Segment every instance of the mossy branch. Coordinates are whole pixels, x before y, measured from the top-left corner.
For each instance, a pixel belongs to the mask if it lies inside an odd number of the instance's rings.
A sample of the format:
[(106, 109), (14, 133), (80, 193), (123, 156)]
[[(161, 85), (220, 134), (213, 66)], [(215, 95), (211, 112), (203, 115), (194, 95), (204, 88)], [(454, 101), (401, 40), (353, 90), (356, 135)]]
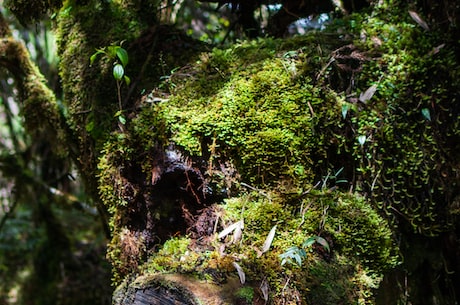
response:
[(77, 155), (71, 140), (72, 135), (63, 115), (59, 110), (56, 98), (53, 92), (46, 84), (46, 80), (37, 67), (30, 58), (29, 53), (24, 44), (12, 37), (11, 32), (3, 16), (0, 13), (0, 65), (11, 73), (15, 81), (16, 86), (19, 91), (20, 104), (22, 113), (25, 119), (25, 125), (28, 131), (32, 135), (45, 135), (47, 139), (56, 152), (60, 154), (76, 156)]

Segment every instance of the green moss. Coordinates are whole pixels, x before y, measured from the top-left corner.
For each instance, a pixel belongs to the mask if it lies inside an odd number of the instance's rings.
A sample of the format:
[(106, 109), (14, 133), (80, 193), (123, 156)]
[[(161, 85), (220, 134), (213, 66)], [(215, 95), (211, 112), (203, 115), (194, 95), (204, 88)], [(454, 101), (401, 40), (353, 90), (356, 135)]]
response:
[(251, 287), (243, 287), (239, 289), (238, 289), (235, 294), (236, 297), (239, 298), (243, 299), (247, 304), (252, 304), (254, 297), (254, 289)]
[[(226, 50), (217, 49), (202, 55), (197, 63), (169, 76), (164, 86), (169, 91), (161, 95), (155, 90), (129, 126), (126, 142), (109, 144), (100, 164), (101, 169), (107, 168), (107, 180), (121, 163), (117, 161), (141, 155), (142, 173), (149, 179), (149, 170), (154, 166), (153, 147), (175, 146), (192, 160), (205, 163), (207, 181), (223, 179), (222, 164), (230, 164), (240, 176), (233, 182), (243, 181), (234, 195), (223, 202), (218, 227), (220, 231), (239, 221), (245, 221), (241, 238), (235, 241), (234, 233), (220, 239), (212, 238), (200, 246), (186, 238), (175, 238), (158, 248), (143, 267), (144, 273), (171, 272), (191, 273), (216, 282), (235, 272), (234, 261), (241, 265), (249, 282), (259, 283), (265, 277), (275, 298), (286, 300), (298, 298), (314, 303), (330, 304), (345, 303), (372, 303), (373, 290), (378, 286), (384, 272), (397, 264), (396, 248), (388, 222), (398, 218), (411, 224), (415, 230), (429, 234), (448, 229), (454, 219), (448, 209), (458, 183), (458, 117), (458, 71), (453, 68), (455, 49), (446, 47), (429, 53), (443, 42), (434, 35), (425, 35), (406, 15), (399, 20), (382, 10), (372, 16), (353, 16), (330, 29), (345, 28), (355, 34), (359, 66), (353, 73), (347, 70), (333, 51), (351, 41), (339, 40), (339, 45), (328, 44), (326, 35), (312, 34), (282, 42), (270, 39), (244, 42)], [(310, 236), (321, 236), (327, 240), (333, 250), (330, 254), (318, 244), (308, 249), (302, 266), (281, 265), (279, 256), (292, 246), (300, 247)], [(123, 200), (117, 199), (119, 186), (102, 190), (117, 219), (123, 217)], [(269, 251), (261, 253), (267, 235), (276, 224), (276, 234)], [(377, 90), (369, 100), (359, 101), (358, 96), (374, 84)], [(340, 186), (357, 191), (366, 196), (334, 190)], [(124, 146), (137, 148), (125, 155), (119, 149)], [(346, 183), (339, 183), (340, 177), (334, 177), (340, 168)], [(428, 108), (431, 120), (424, 114)]]
[[(355, 91), (363, 92), (372, 85), (376, 85), (377, 90), (374, 96), (364, 106), (349, 113), (347, 119), (354, 131), (354, 142), (343, 141), (341, 145), (355, 156), (356, 168), (361, 178), (356, 187), (372, 195), (385, 211), (401, 216), (412, 226), (413, 230), (427, 234), (436, 234), (451, 227), (454, 220), (440, 202), (452, 202), (456, 192), (450, 186), (456, 187), (459, 182), (448, 168), (457, 168), (458, 148), (458, 129), (460, 110), (457, 105), (459, 84), (458, 69), (454, 69), (456, 58), (454, 48), (446, 47), (444, 42), (450, 38), (441, 35), (429, 35), (405, 12), (399, 14), (388, 10), (376, 11), (380, 12), (372, 16), (362, 16), (358, 27), (350, 30), (363, 38), (360, 43), (362, 49), (373, 55), (373, 59), (363, 66), (363, 71), (357, 75), (356, 83), (362, 83)], [(366, 142), (361, 146), (356, 139), (361, 135), (366, 136)], [(429, 120), (423, 112), (431, 114)]]
[(186, 238), (173, 238), (164, 243), (162, 247), (158, 252), (147, 264), (148, 272), (169, 272), (173, 271), (182, 273), (193, 272), (197, 266), (200, 258), (197, 254), (189, 250), (190, 239)]
[[(279, 49), (273, 41), (269, 40), (240, 45), (228, 51), (215, 50), (202, 64), (218, 71), (212, 91), (207, 84), (203, 87), (202, 77), (208, 77), (208, 73), (196, 75), (184, 83), (178, 81), (175, 93), (159, 110), (160, 116), (164, 116), (171, 134), (171, 140), (188, 151), (192, 155), (200, 156), (209, 155), (208, 146), (215, 141), (218, 146), (226, 148), (223, 157), (231, 160), (237, 165), (244, 179), (253, 183), (271, 184), (282, 175), (293, 177), (300, 174), (298, 181), (311, 180), (312, 174), (309, 170), (312, 166), (311, 153), (318, 153), (314, 134), (315, 110), (318, 105), (327, 104), (334, 107), (335, 96), (320, 91), (310, 84), (311, 80), (307, 77), (302, 77), (299, 72), (303, 56), (283, 56), (287, 53)], [(260, 53), (260, 57), (255, 57), (254, 49)], [(304, 168), (302, 173), (294, 169)]]
[[(143, 268), (145, 274), (152, 274), (160, 272), (177, 273), (190, 273), (207, 280), (219, 281), (237, 273), (232, 264), (236, 261), (244, 270), (247, 283), (259, 283), (264, 279), (268, 282), (273, 299), (290, 299), (285, 294), (287, 289), (292, 289), (292, 297), (297, 296), (302, 299), (322, 300), (321, 304), (335, 304), (340, 301), (362, 299), (364, 305), (372, 301), (373, 291), (382, 279), (382, 272), (397, 265), (396, 246), (392, 242), (391, 231), (386, 221), (382, 218), (368, 205), (363, 197), (335, 192), (333, 193), (316, 192), (303, 199), (298, 199), (295, 205), (283, 205), (284, 197), (271, 191), (264, 194), (252, 193), (227, 200), (222, 207), (225, 212), (221, 217), (223, 228), (243, 219), (242, 239), (235, 240), (235, 231), (220, 239), (215, 236), (205, 247), (193, 243), (187, 238), (174, 238), (165, 243)], [(332, 250), (331, 254), (326, 254), (318, 246), (307, 250), (307, 256), (301, 267), (289, 264), (282, 266), (279, 255), (294, 245), (300, 246), (308, 237), (319, 234), (328, 239)], [(275, 237), (269, 250), (262, 254), (262, 248), (269, 232), (275, 224), (277, 227)], [(254, 292), (251, 287), (245, 285), (239, 293), (244, 293), (245, 301), (252, 300)]]

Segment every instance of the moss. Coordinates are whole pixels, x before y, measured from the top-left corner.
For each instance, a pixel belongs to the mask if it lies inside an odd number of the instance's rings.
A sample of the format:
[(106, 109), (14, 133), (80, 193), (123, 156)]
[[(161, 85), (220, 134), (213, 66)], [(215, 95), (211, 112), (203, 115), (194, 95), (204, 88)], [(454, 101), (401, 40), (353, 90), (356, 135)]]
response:
[(241, 287), (243, 288), (238, 289), (235, 294), (236, 297), (241, 299), (245, 301), (248, 304), (252, 304), (254, 298), (255, 292), (254, 294), (254, 289), (251, 287)]
[(18, 19), (21, 23), (25, 25), (39, 20), (45, 15), (52, 12), (57, 9), (59, 9), (63, 1), (59, 0), (44, 1), (36, 0), (27, 1), (23, 0), (6, 0), (5, 5)]
[[(450, 38), (439, 35), (428, 35), (406, 13), (400, 14), (383, 10), (377, 14), (363, 18), (354, 32), (362, 37), (361, 47), (374, 56), (374, 60), (368, 62), (355, 80), (356, 84), (363, 83), (355, 90), (363, 92), (373, 84), (377, 87), (376, 93), (366, 105), (350, 113), (347, 120), (355, 131), (354, 143), (341, 143), (356, 157), (357, 169), (362, 178), (357, 186), (374, 197), (389, 214), (395, 212), (411, 225), (413, 230), (426, 234), (437, 234), (450, 228), (454, 220), (447, 211), (440, 202), (452, 202), (457, 191), (447, 185), (454, 186), (458, 185), (458, 180), (453, 173), (458, 171), (457, 150), (459, 113), (459, 109), (455, 102), (458, 98), (458, 69), (452, 69), (456, 64), (455, 46), (445, 47), (444, 42)], [(366, 142), (361, 146), (356, 139), (361, 135), (366, 136)], [(430, 118), (423, 113), (428, 111)]]
[[(232, 244), (232, 234), (221, 240), (212, 238), (203, 245), (184, 237), (172, 238), (149, 255), (149, 260), (141, 268), (145, 274), (170, 272), (188, 273), (213, 282), (220, 282), (235, 272), (234, 261), (241, 265), (249, 282), (260, 283), (265, 277), (276, 299), (307, 298), (313, 288), (320, 293), (315, 283), (331, 281), (332, 288), (324, 292), (339, 290), (337, 298), (330, 298), (331, 305), (338, 299), (352, 298), (358, 295), (367, 300), (372, 300), (372, 291), (381, 279), (381, 272), (396, 265), (395, 248), (388, 225), (362, 196), (327, 191), (339, 178), (324, 178), (321, 191), (312, 191), (311, 181), (318, 178), (317, 169), (332, 166), (327, 162), (321, 162), (340, 139), (334, 132), (345, 126), (341, 113), (344, 100), (336, 92), (315, 87), (309, 74), (314, 67), (319, 68), (321, 62), (310, 61), (306, 66), (305, 59), (316, 52), (302, 47), (302, 38), (291, 44), (283, 44), (295, 50), (284, 50), (279, 42), (270, 40), (245, 43), (228, 50), (214, 50), (189, 70), (187, 80), (174, 75), (168, 80), (176, 85), (171, 96), (159, 102), (146, 104), (130, 126), (130, 133), (117, 144), (107, 146), (105, 162), (100, 163), (101, 170), (108, 166), (101, 182), (106, 185), (116, 168), (123, 166), (123, 159), (130, 160), (142, 150), (146, 156), (153, 146), (165, 146), (172, 143), (191, 157), (209, 161), (207, 175), (220, 175), (223, 162), (232, 163), (240, 174), (242, 181), (251, 182), (240, 187), (240, 192), (245, 188), (257, 191), (230, 198), (222, 205), (223, 212), (219, 225), (222, 229), (240, 220), (245, 220), (241, 241)], [(319, 246), (311, 248), (302, 266), (282, 265), (278, 256), (293, 246), (301, 246), (304, 241), (315, 235), (325, 236), (332, 246), (333, 252), (329, 254)], [(114, 211), (114, 228), (117, 235), (124, 209), (122, 201), (116, 199), (118, 186), (106, 190), (103, 196)], [(267, 234), (276, 225), (276, 236), (268, 253), (261, 253)], [(142, 167), (147, 178), (155, 160), (144, 157)], [(142, 143), (140, 150), (125, 153), (120, 147), (131, 147), (134, 143)], [(114, 238), (113, 251), (115, 265), (122, 255), (116, 251), (119, 242)], [(146, 97), (148, 102), (156, 97)], [(341, 276), (343, 281), (333, 281)]]
[[(201, 77), (205, 76), (198, 74), (183, 84), (178, 81), (174, 96), (167, 101), (166, 113), (160, 113), (165, 119), (171, 131), (171, 140), (185, 149), (192, 155), (201, 156), (208, 154), (207, 148), (213, 141), (220, 147), (226, 147), (226, 153), (220, 157), (230, 159), (239, 167), (244, 179), (253, 183), (271, 184), (282, 175), (293, 177), (300, 174), (299, 181), (311, 179), (312, 175), (308, 170), (313, 163), (310, 157), (314, 139), (314, 107), (323, 103), (333, 104), (335, 97), (319, 91), (309, 84), (309, 78), (299, 75), (298, 70), (305, 55), (284, 56), (286, 52), (276, 49), (276, 44), (270, 40), (257, 43), (243, 44), (230, 51), (226, 50), (225, 65), (221, 50), (215, 50), (205, 62), (206, 67), (214, 67), (218, 73), (214, 89), (210, 90), (208, 85), (203, 87)], [(254, 58), (253, 50), (260, 52), (260, 57)], [(242, 55), (244, 51), (248, 51), (248, 57)], [(186, 110), (183, 102), (188, 100)], [(292, 116), (297, 119), (291, 121)]]
[[(331, 25), (331, 29), (343, 28), (355, 35), (330, 45), (326, 35), (313, 33), (285, 41), (266, 39), (241, 43), (229, 49), (216, 49), (202, 55), (198, 62), (168, 76), (167, 80), (141, 102), (142, 109), (132, 117), (125, 139), (108, 145), (99, 167), (107, 170), (103, 183), (110, 182), (115, 186), (102, 191), (108, 205), (114, 207), (114, 229), (122, 227), (118, 220), (125, 216), (125, 202), (116, 196), (124, 196), (109, 177), (125, 164), (121, 160), (125, 159), (141, 165), (140, 179), (151, 179), (156, 162), (154, 152), (170, 145), (176, 147), (192, 162), (204, 164), (201, 168), (206, 181), (218, 181), (213, 186), (224, 187), (224, 170), (231, 168), (239, 174), (232, 177), (238, 191), (221, 204), (223, 211), (215, 228), (221, 230), (238, 221), (245, 220), (241, 238), (233, 241), (234, 233), (220, 240), (214, 237), (199, 244), (189, 236), (174, 238), (151, 253), (142, 271), (146, 273), (171, 272), (189, 273), (216, 282), (222, 281), (230, 274), (235, 274), (233, 263), (241, 264), (248, 281), (259, 284), (265, 277), (274, 296), (282, 300), (304, 299), (312, 303), (372, 303), (374, 289), (380, 284), (383, 272), (397, 265), (396, 247), (391, 232), (392, 226), (407, 220), (417, 231), (432, 234), (448, 229), (455, 218), (447, 211), (458, 186), (458, 107), (452, 102), (457, 100), (458, 76), (453, 68), (455, 49), (446, 47), (430, 53), (443, 42), (434, 35), (426, 35), (406, 16), (395, 17), (383, 10), (372, 16), (351, 15), (345, 21)], [(308, 249), (302, 266), (287, 265), (281, 266), (279, 256), (292, 246), (300, 247), (310, 236), (321, 236), (331, 245), (332, 253), (317, 244)], [(276, 225), (276, 236), (269, 251), (261, 253), (267, 234)], [(357, 98), (374, 84), (376, 93), (367, 101)], [(126, 154), (120, 147), (137, 147)], [(353, 40), (354, 45), (339, 49)], [(446, 79), (432, 78), (446, 74)], [(360, 195), (343, 189), (359, 191)]]
[[(177, 238), (169, 240), (153, 255), (143, 268), (145, 274), (154, 274), (159, 272), (176, 273), (188, 273), (213, 282), (219, 282), (232, 275), (237, 275), (232, 263), (236, 262), (244, 269), (247, 283), (260, 283), (265, 279), (269, 286), (274, 300), (286, 300), (297, 295), (301, 299), (322, 300), (320, 304), (335, 304), (340, 301), (362, 299), (364, 305), (373, 301), (373, 291), (382, 279), (382, 272), (397, 265), (396, 247), (392, 242), (391, 231), (387, 223), (359, 196), (340, 193), (328, 193), (318, 192), (298, 201), (293, 206), (286, 206), (282, 204), (284, 197), (272, 192), (264, 194), (254, 193), (230, 199), (222, 206), (225, 212), (221, 217), (223, 229), (240, 220), (244, 221), (241, 240), (234, 240), (234, 232), (218, 240), (216, 235), (205, 247), (191, 242), (190, 238)], [(300, 246), (308, 237), (318, 234), (329, 240), (332, 252), (327, 254), (320, 246), (307, 249), (307, 256), (301, 267), (289, 264), (282, 266), (279, 255), (294, 245)], [(262, 248), (268, 234), (275, 224), (277, 227), (275, 237), (269, 250), (262, 254)], [(244, 298), (249, 304), (254, 292), (251, 286), (244, 286), (240, 292), (244, 291)], [(286, 289), (292, 289), (292, 296), (286, 296)]]

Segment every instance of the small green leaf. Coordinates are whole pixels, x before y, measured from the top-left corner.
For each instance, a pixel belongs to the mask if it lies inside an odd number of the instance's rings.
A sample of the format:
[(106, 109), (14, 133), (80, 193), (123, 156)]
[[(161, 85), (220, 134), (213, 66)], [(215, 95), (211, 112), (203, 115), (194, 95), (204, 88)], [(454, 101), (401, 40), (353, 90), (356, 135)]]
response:
[(123, 115), (119, 115), (121, 116), (118, 116), (118, 119), (121, 124), (125, 125), (126, 124), (126, 120), (124, 116)]
[(90, 65), (94, 65), (93, 64), (99, 54), (103, 54), (106, 52), (102, 49), (98, 49), (95, 53), (91, 55), (90, 60)]
[(94, 121), (89, 121), (91, 122), (88, 122), (85, 126), (86, 131), (89, 133), (91, 133), (93, 131), (95, 123), (94, 125)]
[(289, 248), (285, 252), (279, 255), (279, 256), (282, 260), (281, 265), (284, 265), (286, 262), (293, 263), (293, 262), (299, 266), (303, 265), (302, 264), (302, 260), (306, 257), (306, 253), (304, 249), (299, 249), (298, 247), (294, 246)]
[(428, 108), (425, 108), (421, 109), (422, 114), (425, 118), (426, 119), (429, 121), (431, 121), (431, 117), (430, 112)]
[(130, 78), (128, 76), (124, 75), (124, 80), (127, 86), (129, 86), (131, 82)]
[(119, 59), (121, 63), (123, 66), (124, 68), (127, 65), (129, 60), (127, 51), (123, 48), (122, 47), (118, 47), (116, 50), (116, 55)]
[(316, 236), (312, 236), (314, 237), (310, 237), (306, 240), (305, 241), (303, 244), (303, 247), (308, 247), (312, 245), (316, 240)]
[(112, 45), (107, 47), (107, 51), (108, 57), (114, 60), (116, 59), (117, 55), (117, 49), (121, 47)]
[(113, 69), (113, 74), (114, 78), (118, 81), (122, 80), (122, 79), (124, 75), (124, 69), (122, 65), (120, 64), (116, 64)]
[(347, 104), (343, 104), (342, 107), (342, 115), (345, 120), (346, 117), (349, 109), (349, 105)]

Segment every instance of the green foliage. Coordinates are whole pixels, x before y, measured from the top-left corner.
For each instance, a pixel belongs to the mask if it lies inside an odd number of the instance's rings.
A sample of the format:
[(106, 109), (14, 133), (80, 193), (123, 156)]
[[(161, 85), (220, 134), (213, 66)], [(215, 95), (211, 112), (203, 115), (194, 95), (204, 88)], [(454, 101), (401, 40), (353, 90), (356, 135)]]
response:
[[(320, 304), (336, 304), (340, 301), (361, 299), (368, 304), (373, 298), (373, 291), (381, 280), (381, 272), (397, 265), (396, 248), (392, 241), (391, 231), (387, 223), (368, 205), (362, 196), (326, 191), (314, 191), (308, 196), (284, 206), (285, 196), (274, 192), (263, 193), (255, 192), (228, 199), (221, 207), (220, 220), (224, 229), (239, 221), (245, 222), (239, 233), (235, 230), (225, 235), (211, 237), (206, 246), (192, 242), (189, 238), (182, 237), (170, 239), (159, 249), (141, 269), (144, 274), (167, 273), (182, 273), (193, 274), (199, 278), (214, 281), (220, 281), (231, 275), (237, 275), (232, 262), (238, 262), (245, 274), (246, 280), (253, 283), (266, 278), (273, 298), (287, 300), (286, 289), (291, 289), (293, 294), (304, 300), (325, 298)], [(275, 223), (277, 228), (269, 251), (262, 252), (266, 239)], [(299, 260), (298, 264), (280, 264), (279, 258), (284, 255), (286, 259)], [(296, 244), (303, 246), (286, 251), (288, 247)], [(246, 300), (251, 300), (250, 287), (246, 287), (248, 294)], [(301, 264), (302, 260), (307, 260), (308, 264)], [(324, 238), (317, 235), (319, 231)]]
[(103, 55), (107, 56), (109, 60), (113, 61), (113, 75), (116, 81), (123, 81), (129, 86), (130, 82), (130, 78), (124, 74), (124, 72), (129, 60), (128, 54), (126, 50), (120, 46), (114, 45), (99, 49), (90, 57), (90, 64), (92, 66), (98, 55)]
[(311, 247), (315, 242), (323, 246), (326, 251), (330, 253), (330, 248), (328, 242), (324, 238), (317, 236), (312, 236), (305, 240), (301, 248), (294, 246), (289, 248), (283, 253), (278, 256), (282, 259), (281, 264), (282, 265), (286, 264), (287, 262), (294, 263), (301, 268), (303, 260), (307, 257), (307, 253), (305, 249)]
[(119, 111), (116, 112), (114, 116), (118, 118), (118, 120), (122, 125), (126, 125), (126, 118), (122, 114), (122, 105), (121, 86), (123, 82), (128, 86), (130, 85), (131, 81), (129, 77), (125, 73), (125, 68), (129, 61), (128, 52), (120, 46), (112, 45), (107, 47), (99, 49), (90, 57), (90, 64), (92, 66), (98, 55), (102, 55), (106, 56), (109, 60), (113, 62), (113, 76), (116, 81), (117, 89), (117, 94), (119, 107)]
[(458, 89), (460, 87), (458, 69), (454, 69), (456, 58), (454, 48), (445, 46), (450, 37), (426, 32), (405, 10), (393, 11), (376, 9), (378, 13), (371, 16), (352, 16), (358, 26), (345, 29), (361, 36), (360, 47), (372, 54), (373, 59), (364, 65), (362, 73), (358, 74), (354, 82), (360, 85), (355, 88), (356, 95), (361, 94), (373, 86), (375, 91), (372, 97), (357, 109), (342, 108), (342, 115), (347, 124), (354, 130), (355, 143), (351, 143), (346, 140), (339, 145), (355, 156), (354, 161), (357, 165), (357, 170), (361, 177), (357, 187), (371, 195), (388, 214), (394, 213), (409, 222), (414, 230), (426, 234), (436, 234), (450, 228), (455, 220), (449, 212), (449, 204), (445, 206), (439, 202), (451, 202), (455, 195), (451, 186), (456, 186), (460, 182), (448, 168), (455, 168), (458, 148), (457, 142), (460, 137), (458, 126), (459, 122)]

